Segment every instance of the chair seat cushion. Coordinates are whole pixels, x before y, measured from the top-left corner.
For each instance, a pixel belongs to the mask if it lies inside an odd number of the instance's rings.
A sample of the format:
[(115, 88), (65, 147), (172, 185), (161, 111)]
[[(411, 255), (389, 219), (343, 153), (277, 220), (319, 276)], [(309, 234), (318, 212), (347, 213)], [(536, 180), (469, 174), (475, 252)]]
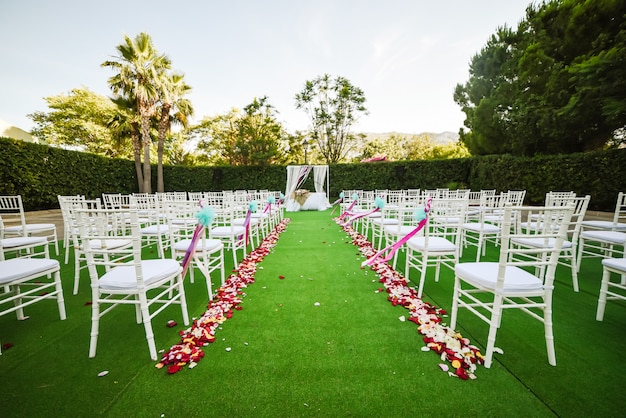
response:
[(602, 265), (609, 268), (626, 272), (626, 258), (606, 258), (602, 260)]
[(608, 243), (619, 244), (626, 244), (626, 233), (622, 232), (612, 231), (591, 230), (593, 231), (585, 231), (580, 234), (580, 238), (592, 241), (603, 241)]
[(615, 224), (611, 221), (591, 220), (586, 221), (582, 221), (582, 225), (587, 227), (601, 229), (605, 229), (609, 230), (614, 228), (619, 231), (626, 231), (626, 223), (619, 223)]
[[(390, 235), (399, 237), (407, 235), (417, 228), (417, 226), (409, 225), (400, 225), (402, 226), (394, 225), (388, 225), (384, 227), (385, 233)], [(423, 236), (423, 229), (417, 233)]]
[(4, 250), (8, 250), (14, 248), (34, 245), (39, 244), (47, 244), (49, 240), (45, 237), (13, 237), (9, 238), (1, 239), (1, 246)]
[(484, 233), (500, 233), (501, 228), (495, 225), (487, 223), (469, 222), (471, 223), (463, 223), (462, 228), (469, 231), (477, 232), (481, 231)]
[[(554, 238), (545, 239), (541, 238), (516, 238), (512, 239), (513, 243), (526, 247), (535, 248), (549, 248), (553, 247), (556, 241)], [(572, 248), (572, 241), (563, 241), (562, 249), (568, 249)]]
[(399, 220), (394, 218), (375, 218), (373, 219), (372, 220), (372, 224), (385, 226), (386, 225), (397, 225), (399, 222)]
[[(471, 262), (467, 263), (458, 263), (455, 267), (455, 273), (466, 282), (492, 290), (496, 288), (497, 279), (499, 266), (499, 262)], [(503, 288), (504, 292), (516, 292), (543, 291), (543, 286), (542, 281), (530, 273), (520, 268), (513, 266), (506, 266)]]
[(169, 233), (169, 230), (168, 225), (162, 224), (154, 224), (141, 228), (141, 234), (144, 235), (164, 235)]
[[(236, 218), (232, 220), (232, 223), (237, 226), (242, 226), (245, 224), (246, 218)], [(253, 226), (257, 225), (261, 222), (261, 218), (251, 216), (249, 222), (249, 224)]]
[(422, 236), (414, 236), (406, 242), (407, 247), (420, 252), (423, 252), (427, 250), (431, 253), (436, 252), (454, 252), (456, 249), (456, 245), (448, 240), (444, 238), (440, 237), (429, 237), (428, 244), (428, 248), (426, 248), (426, 237)]
[(176, 218), (171, 221), (172, 225), (185, 227), (194, 226), (198, 224), (198, 220), (194, 218)]
[(236, 236), (241, 235), (245, 233), (245, 228), (241, 226), (221, 226), (211, 229), (211, 235), (215, 237), (225, 237)]
[[(26, 224), (26, 231), (29, 233), (34, 233), (43, 231), (56, 230), (55, 224), (41, 223), (37, 224)], [(5, 232), (12, 233), (22, 233), (22, 225), (17, 225), (15, 226), (9, 226), (5, 228)]]
[[(196, 251), (200, 252), (201, 251), (212, 252), (219, 249), (223, 247), (223, 242), (217, 239), (204, 239), (206, 240), (198, 239), (196, 246)], [(174, 251), (179, 252), (186, 252), (191, 244), (192, 239), (184, 239), (174, 243), (173, 247)]]
[[(143, 280), (146, 287), (150, 287), (161, 283), (172, 278), (182, 271), (182, 267), (177, 261), (170, 259), (156, 259), (152, 260), (145, 260), (141, 261)], [(129, 264), (118, 266), (103, 275), (98, 281), (98, 287), (103, 290), (131, 290), (137, 288), (137, 280), (135, 266), (129, 262)]]
[(99, 239), (89, 240), (89, 245), (91, 249), (95, 250), (99, 250), (108, 249), (108, 250), (124, 248), (131, 245), (132, 241), (129, 239), (110, 239), (104, 240), (104, 247), (102, 240)]
[(60, 265), (57, 260), (44, 258), (19, 258), (0, 261), (0, 285), (5, 285), (11, 282), (40, 273), (43, 273), (50, 270), (59, 269)]

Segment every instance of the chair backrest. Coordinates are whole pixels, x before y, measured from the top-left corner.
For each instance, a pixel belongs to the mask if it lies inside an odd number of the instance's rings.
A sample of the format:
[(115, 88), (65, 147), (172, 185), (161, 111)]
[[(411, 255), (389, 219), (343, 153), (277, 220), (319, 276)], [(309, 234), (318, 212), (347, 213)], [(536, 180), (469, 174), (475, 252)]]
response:
[(466, 222), (466, 214), (468, 209), (469, 201), (467, 197), (449, 197), (443, 198), (433, 199), (429, 214), (429, 227), (427, 233), (428, 236), (438, 236), (447, 239), (452, 242), (456, 243), (460, 243), (463, 222)]
[(104, 207), (108, 209), (126, 209), (130, 207), (130, 199), (131, 195), (118, 193), (102, 193), (102, 199)]
[(559, 201), (563, 199), (574, 197), (576, 197), (576, 193), (572, 191), (550, 191), (546, 193), (545, 200), (545, 206), (550, 206), (554, 205), (552, 201)]
[(13, 226), (21, 226), (24, 234), (26, 230), (26, 222), (21, 195), (7, 195), (5, 196), (0, 196), (0, 213), (5, 224), (4, 227)]
[[(90, 274), (92, 285), (97, 284), (98, 276), (97, 265), (103, 265), (109, 267), (118, 265), (122, 262), (127, 262), (134, 260), (136, 264), (141, 262), (141, 237), (138, 211), (134, 209), (107, 209), (84, 206), (74, 209), (78, 230), (78, 235), (82, 250), (85, 254)], [(121, 235), (120, 229), (115, 225), (122, 220), (131, 233), (127, 235)], [(133, 245), (121, 246), (111, 244), (116, 240), (130, 240)]]
[[(498, 283), (497, 287), (502, 290), (504, 281), (504, 273), (507, 266), (514, 266), (531, 268), (543, 276), (544, 288), (552, 288), (555, 273), (563, 244), (567, 237), (568, 230), (574, 208), (573, 203), (566, 206), (544, 206), (540, 207), (528, 206), (514, 206), (507, 203), (504, 208), (501, 238), (501, 247), (499, 261)], [(522, 241), (525, 239), (544, 240), (546, 245), (524, 246), (514, 245), (515, 241)], [(514, 228), (515, 223), (522, 217), (526, 217), (529, 223), (536, 226), (532, 228)], [(532, 223), (531, 219), (542, 219), (542, 223), (536, 222)]]
[(524, 204), (525, 194), (526, 196), (526, 190), (510, 190), (506, 192), (506, 197), (505, 202), (508, 203), (512, 204), (514, 206), (520, 206)]
[(626, 223), (626, 193), (619, 191), (616, 203), (613, 220), (614, 228), (618, 223), (622, 223), (622, 224)]

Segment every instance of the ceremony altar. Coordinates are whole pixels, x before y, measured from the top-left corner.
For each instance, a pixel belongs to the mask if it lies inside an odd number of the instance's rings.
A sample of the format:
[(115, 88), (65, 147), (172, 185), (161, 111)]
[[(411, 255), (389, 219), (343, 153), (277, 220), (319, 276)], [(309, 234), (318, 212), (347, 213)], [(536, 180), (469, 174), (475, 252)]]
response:
[[(327, 194), (329, 187), (328, 165), (318, 166), (302, 165), (304, 166), (287, 166), (287, 180), (285, 196), (285, 207), (287, 212), (293, 212), (303, 210), (327, 210), (330, 206)], [(298, 188), (304, 183), (311, 171), (313, 171), (315, 192), (312, 192)]]

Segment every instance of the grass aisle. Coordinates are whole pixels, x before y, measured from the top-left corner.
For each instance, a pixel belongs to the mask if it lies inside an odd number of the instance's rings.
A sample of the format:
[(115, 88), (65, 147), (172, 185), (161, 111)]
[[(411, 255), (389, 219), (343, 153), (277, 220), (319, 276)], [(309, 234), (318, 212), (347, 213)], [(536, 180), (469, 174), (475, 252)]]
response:
[(362, 258), (347, 237), (331, 219), (328, 212), (302, 212), (290, 214), (292, 220), (273, 251), (259, 266), (255, 283), (247, 288), (241, 309), (216, 332), (217, 341), (205, 348), (206, 355), (196, 368), (171, 375), (146, 367), (107, 412), (112, 416), (127, 416), (130, 410), (137, 416), (319, 416), (382, 416), (494, 414), (510, 415), (525, 411), (530, 415), (549, 415), (549, 411), (505, 371), (494, 372), (489, 380), (463, 381), (450, 377), (438, 369), (439, 358), (433, 353), (421, 352), (422, 343), (414, 323), (402, 323), (397, 317), (406, 314), (405, 308), (391, 306), (384, 294), (374, 292), (380, 287), (374, 272), (359, 269)]
[[(620, 387), (622, 354), (626, 349), (623, 325), (626, 320), (626, 302), (611, 303), (603, 323), (594, 320), (601, 272), (599, 259), (584, 260), (580, 275), (581, 293), (572, 292), (568, 269), (557, 270), (554, 324), (558, 366), (548, 366), (541, 324), (518, 312), (506, 312), (497, 342), (505, 351), (488, 370), (480, 365), (472, 382), (450, 377), (439, 369), (440, 358), (432, 352), (421, 352), (423, 342), (415, 324), (398, 320), (409, 312), (388, 302), (386, 293), (375, 293), (381, 286), (375, 273), (360, 267), (363, 257), (327, 211), (290, 213), (292, 220), (271, 253), (257, 266), (256, 282), (248, 287), (241, 308), (216, 332), (217, 341), (205, 348), (206, 357), (195, 367), (170, 376), (150, 361), (142, 326), (135, 323), (133, 307), (120, 307), (102, 318), (97, 358), (88, 358), (91, 300), (86, 270), (82, 274), (80, 294), (72, 296), (73, 262), (61, 265), (68, 320), (59, 321), (54, 300), (28, 306), (29, 321), (17, 321), (13, 315), (0, 316), (0, 342), (15, 344), (0, 355), (0, 417), (83, 417), (87, 416), (136, 417), (232, 416), (237, 417), (361, 416), (365, 417), (452, 416), (622, 416), (626, 403)], [(166, 349), (181, 341), (178, 332), (183, 329), (179, 307), (171, 307), (152, 320), (158, 349)], [(427, 277), (424, 300), (446, 309), (450, 309), (453, 276), (444, 268), (439, 283), (434, 283), (432, 271)], [(206, 288), (198, 272), (195, 283), (185, 282), (190, 316), (200, 316), (206, 308)], [(475, 344), (483, 348), (488, 327), (464, 311), (459, 317), (459, 330)], [(164, 326), (172, 318), (180, 324), (172, 329)], [(488, 259), (495, 259), (498, 250), (489, 248)], [(463, 260), (472, 260), (475, 254), (468, 250)], [(104, 369), (111, 372), (105, 377), (96, 376)], [(398, 266), (405, 265), (401, 254)], [(146, 256), (156, 255), (151, 248)]]

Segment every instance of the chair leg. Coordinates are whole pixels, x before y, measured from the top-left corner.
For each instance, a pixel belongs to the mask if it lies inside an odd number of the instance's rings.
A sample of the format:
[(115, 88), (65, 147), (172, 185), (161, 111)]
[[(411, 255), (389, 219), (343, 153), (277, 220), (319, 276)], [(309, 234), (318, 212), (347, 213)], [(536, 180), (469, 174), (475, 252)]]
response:
[(497, 331), (499, 327), (500, 322), (502, 313), (502, 296), (495, 295), (493, 307), (492, 306), (491, 318), (489, 324), (489, 332), (488, 337), (484, 364), (486, 368), (490, 368), (492, 362), (495, 346), (496, 337)]
[(601, 285), (598, 302), (596, 317), (596, 321), (603, 321), (607, 297), (608, 285), (610, 278), (610, 271), (604, 269), (602, 278)]
[(220, 261), (220, 268), (221, 280), (221, 284), (224, 285), (225, 283), (225, 275), (224, 256), (224, 252), (223, 247), (220, 251), (220, 257), (219, 255)]
[(458, 300), (460, 293), (460, 287), (461, 285), (460, 280), (455, 273), (455, 278), (453, 294), (452, 299), (452, 306), (450, 320), (450, 328), (455, 330), (456, 326), (456, 321), (458, 312), (458, 304), (459, 306)]
[(579, 285), (577, 271), (576, 265), (577, 263), (575, 257), (575, 251), (573, 251), (571, 255), (569, 260), (571, 268), (572, 278), (573, 288), (575, 292), (579, 292)]
[(157, 358), (157, 353), (151, 321), (146, 295), (144, 294), (139, 294), (138, 296), (140, 309), (143, 320), (144, 327), (149, 350), (151, 359), (156, 362)]
[(189, 325), (189, 318), (187, 310), (187, 307), (186, 296), (184, 288), (184, 284), (181, 277), (179, 276), (177, 280), (178, 280), (178, 285), (179, 299), (181, 307), (181, 311), (184, 325), (187, 326)]
[(422, 256), (421, 266), (420, 279), (418, 289), (418, 295), (417, 293), (418, 298), (421, 298), (422, 296), (426, 273), (427, 269), (428, 257), (427, 255), (423, 253)]
[(57, 302), (59, 311), (60, 319), (65, 321), (66, 317), (66, 311), (65, 307), (64, 300), (62, 285), (59, 271), (54, 273), (54, 278), (55, 286), (57, 294)]
[(99, 332), (99, 321), (100, 313), (99, 308), (98, 295), (94, 295), (92, 303), (92, 325), (91, 329), (90, 340), (89, 357), (92, 358), (96, 356), (96, 352)]
[(545, 298), (546, 305), (544, 309), (544, 324), (546, 344), (549, 365), (556, 366), (556, 359), (554, 341), (552, 321), (551, 295), (546, 295), (546, 300)]
[(78, 295), (80, 276), (80, 256), (79, 251), (75, 251), (75, 275), (74, 282), (73, 295)]

